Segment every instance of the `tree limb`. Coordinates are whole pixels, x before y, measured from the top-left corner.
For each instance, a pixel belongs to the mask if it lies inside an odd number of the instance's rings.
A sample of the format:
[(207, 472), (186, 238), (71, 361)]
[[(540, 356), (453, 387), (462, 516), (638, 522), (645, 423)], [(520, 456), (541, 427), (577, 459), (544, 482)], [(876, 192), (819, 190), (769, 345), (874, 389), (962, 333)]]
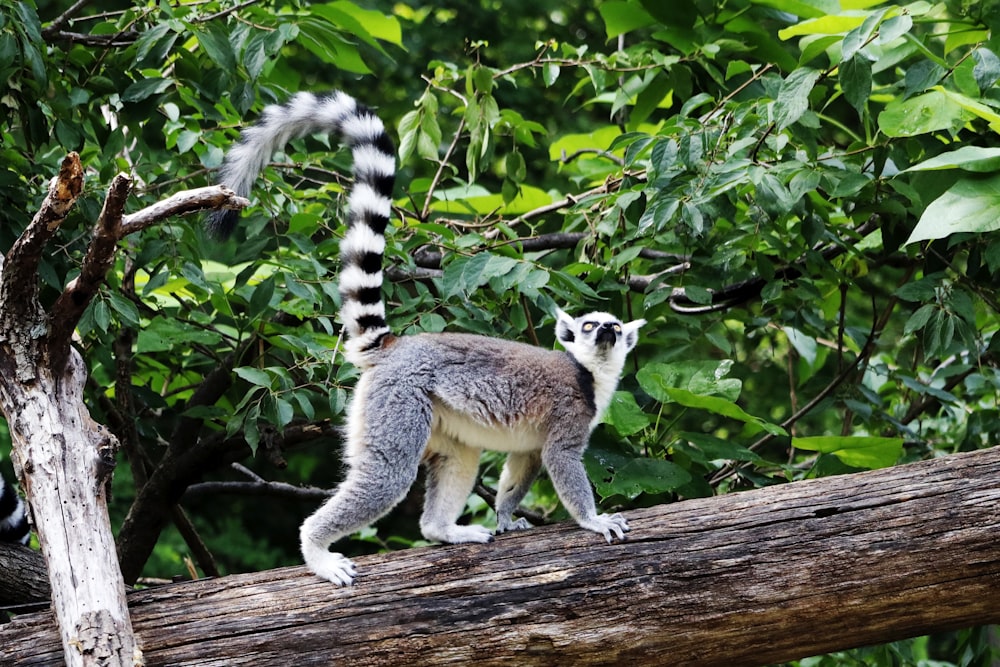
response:
[(95, 228), (78, 276), (69, 282), (52, 307), (50, 314), (50, 329), (49, 344), (53, 367), (58, 370), (64, 362), (72, 334), (83, 313), (103, 283), (114, 259), (120, 234), (121, 223), (132, 182), (131, 177), (121, 173), (113, 179)]
[[(354, 587), (337, 588), (298, 567), (165, 586), (131, 593), (131, 610), (149, 664), (198, 667), (317, 665), (622, 665), (721, 666), (774, 664), (811, 655), (963, 627), (1000, 622), (1000, 512), (1000, 447), (871, 472), (817, 479), (628, 512), (631, 539), (611, 545), (569, 523), (502, 535), (492, 544), (437, 546), (357, 558), (360, 575)], [(48, 613), (39, 613), (18, 618), (0, 629), (0, 644), (12, 662), (40, 667), (62, 664)]]
[[(6, 315), (0, 319), (0, 337), (9, 340), (19, 338), (21, 333), (27, 333), (31, 341), (38, 342), (44, 337), (45, 331), (21, 331), (25, 322), (40, 322), (44, 319), (41, 307), (37, 300), (38, 288), (37, 271), (44, 246), (56, 232), (82, 192), (84, 181), (83, 170), (77, 152), (67, 154), (62, 163), (58, 175), (51, 181), (48, 193), (35, 216), (7, 253), (0, 269), (0, 300)], [(29, 359), (19, 359), (17, 373), (19, 379), (26, 381), (34, 378), (34, 371), (28, 368), (31, 364)], [(29, 341), (20, 341), (27, 345)]]
[(44, 559), (41, 553), (19, 544), (0, 542), (0, 609), (48, 600), (50, 595), (49, 581)]
[(123, 216), (120, 238), (147, 228), (168, 218), (200, 211), (226, 209), (239, 210), (249, 206), (250, 202), (229, 189), (222, 186), (215, 185), (178, 192), (137, 212)]

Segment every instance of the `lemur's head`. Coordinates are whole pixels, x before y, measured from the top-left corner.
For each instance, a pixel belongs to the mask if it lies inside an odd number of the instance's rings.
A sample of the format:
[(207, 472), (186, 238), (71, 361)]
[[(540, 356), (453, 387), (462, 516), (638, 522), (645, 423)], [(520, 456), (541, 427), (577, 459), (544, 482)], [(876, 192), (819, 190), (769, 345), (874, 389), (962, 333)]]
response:
[(574, 319), (561, 310), (557, 309), (556, 335), (566, 350), (582, 365), (592, 371), (609, 364), (614, 365), (620, 369), (628, 352), (635, 347), (638, 339), (638, 331), (646, 322), (643, 318), (625, 324), (612, 315), (600, 312), (593, 312)]

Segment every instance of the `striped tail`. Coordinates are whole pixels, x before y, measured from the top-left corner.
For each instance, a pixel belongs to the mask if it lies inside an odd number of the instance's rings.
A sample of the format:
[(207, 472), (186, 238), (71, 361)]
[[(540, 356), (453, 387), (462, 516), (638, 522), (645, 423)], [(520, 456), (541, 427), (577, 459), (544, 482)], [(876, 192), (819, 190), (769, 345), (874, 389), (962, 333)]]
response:
[(30, 539), (30, 531), (26, 517), (24, 504), (11, 484), (4, 478), (0, 487), (0, 542), (14, 542), (27, 545)]
[[(340, 246), (341, 270), (340, 277), (341, 317), (350, 338), (346, 349), (348, 361), (364, 367), (366, 353), (378, 347), (385, 336), (391, 333), (386, 323), (382, 289), (382, 263), (385, 246), (385, 232), (391, 213), (391, 197), (396, 170), (393, 144), (379, 118), (368, 108), (344, 93), (337, 92), (320, 98), (310, 93), (298, 93), (285, 104), (266, 107), (257, 123), (243, 131), (239, 143), (230, 150), (220, 171), (220, 182), (244, 197), (248, 196), (257, 177), (276, 151), (295, 138), (317, 133), (338, 133), (352, 150), (354, 182), (348, 201), (348, 227)], [(235, 211), (219, 211), (209, 219), (209, 230), (218, 237), (226, 237), (235, 227), (240, 215)]]

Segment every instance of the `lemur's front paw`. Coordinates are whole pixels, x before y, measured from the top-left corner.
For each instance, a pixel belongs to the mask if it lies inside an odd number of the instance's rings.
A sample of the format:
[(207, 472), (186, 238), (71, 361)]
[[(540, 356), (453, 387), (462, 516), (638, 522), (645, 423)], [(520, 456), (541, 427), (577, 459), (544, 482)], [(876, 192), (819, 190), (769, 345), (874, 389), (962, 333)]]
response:
[(620, 514), (617, 513), (612, 515), (604, 514), (598, 515), (591, 519), (580, 523), (583, 528), (602, 534), (609, 544), (615, 540), (624, 541), (625, 537), (624, 533), (630, 530), (626, 519)]
[(346, 557), (338, 553), (327, 553), (321, 560), (308, 564), (316, 575), (338, 586), (351, 586), (357, 573), (354, 563)]
[(495, 533), (498, 534), (509, 531), (518, 531), (533, 528), (533, 525), (526, 519), (522, 517), (515, 520), (510, 517), (502, 518), (498, 517)]

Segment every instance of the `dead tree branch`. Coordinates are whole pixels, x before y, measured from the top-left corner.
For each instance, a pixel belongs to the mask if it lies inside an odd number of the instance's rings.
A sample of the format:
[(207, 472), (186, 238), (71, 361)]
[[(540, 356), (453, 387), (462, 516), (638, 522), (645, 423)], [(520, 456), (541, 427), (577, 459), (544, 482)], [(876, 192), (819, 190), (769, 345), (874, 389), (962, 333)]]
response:
[[(439, 546), (358, 558), (361, 575), (353, 588), (336, 588), (298, 567), (166, 586), (130, 594), (132, 614), (150, 665), (215, 667), (241, 665), (512, 665), (761, 665), (938, 631), (1000, 621), (1000, 452), (997, 448), (876, 471), (818, 479), (629, 512), (633, 532), (627, 542), (609, 545), (569, 523), (501, 536), (490, 545)], [(20, 616), (0, 630), (0, 644), (15, 665), (62, 665), (50, 614)]]

